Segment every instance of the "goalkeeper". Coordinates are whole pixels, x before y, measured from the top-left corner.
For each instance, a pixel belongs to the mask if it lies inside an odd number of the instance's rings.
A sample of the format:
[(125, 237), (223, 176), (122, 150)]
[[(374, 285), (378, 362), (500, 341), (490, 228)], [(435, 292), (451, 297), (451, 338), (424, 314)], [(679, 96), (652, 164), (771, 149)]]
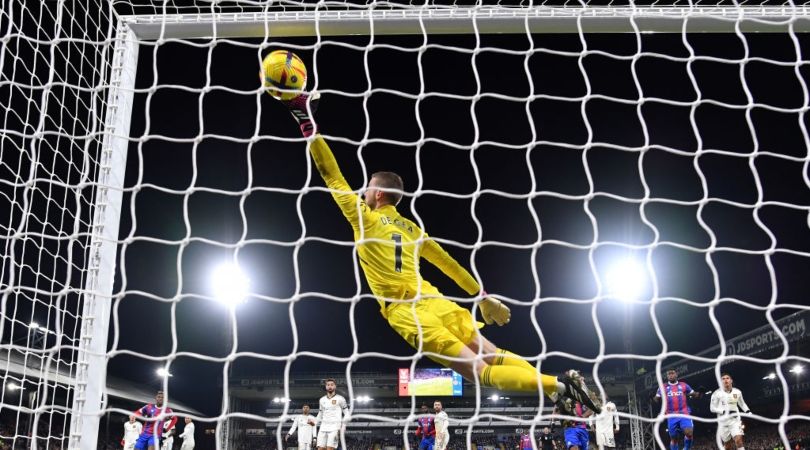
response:
[[(402, 197), (403, 183), (401, 177), (391, 172), (373, 173), (361, 198), (353, 192), (341, 173), (331, 149), (316, 131), (310, 111), (315, 113), (319, 97), (303, 94), (285, 103), (297, 121), (304, 136), (310, 138), (309, 149), (315, 164), (340, 209), (352, 227), (361, 265), (371, 290), (379, 302), (382, 314), (392, 328), (414, 348), (421, 348), (433, 360), (456, 371), (469, 380), (475, 380), (476, 374), (483, 385), (506, 391), (537, 392), (539, 388), (555, 402), (563, 395), (599, 413), (587, 392), (575, 380), (542, 374), (518, 355), (497, 347), (477, 332), (482, 325), (474, 320), (470, 311), (447, 299), (419, 274), (419, 258), (423, 258), (437, 267), (471, 296), (483, 295), (479, 308), (486, 324), (504, 325), (510, 321), (510, 310), (506, 305), (482, 291), (476, 280), (435, 241), (429, 238), (415, 223), (399, 214), (396, 207)], [(475, 359), (480, 350), (485, 356), (483, 362)]]

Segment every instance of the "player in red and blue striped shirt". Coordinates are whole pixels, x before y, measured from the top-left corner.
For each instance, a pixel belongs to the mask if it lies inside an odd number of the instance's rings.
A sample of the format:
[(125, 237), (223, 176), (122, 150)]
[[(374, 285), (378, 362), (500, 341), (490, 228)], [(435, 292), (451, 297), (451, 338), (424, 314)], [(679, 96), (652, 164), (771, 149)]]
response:
[[(567, 418), (562, 420), (562, 425), (564, 429), (565, 450), (588, 450), (589, 446), (589, 436), (588, 427), (585, 421)], [(555, 405), (553, 413), (555, 415), (559, 414), (579, 418), (589, 418), (594, 412), (583, 405), (579, 402), (575, 402), (567, 398), (559, 399)]]
[(418, 425), (416, 432), (417, 437), (421, 436), (421, 440), (419, 446), (419, 450), (433, 450), (435, 443), (436, 430), (435, 427), (434, 417), (428, 415), (429, 410), (427, 404), (421, 406), (421, 413), (424, 415), (416, 420)]
[(173, 412), (170, 408), (163, 406), (164, 396), (162, 391), (158, 391), (156, 395), (154, 404), (148, 404), (135, 411), (134, 415), (149, 418), (157, 418), (162, 415), (161, 420), (147, 421), (135, 445), (135, 450), (158, 450), (160, 446), (160, 440), (163, 430), (171, 430), (175, 425), (177, 421), (177, 416), (172, 416)]
[[(666, 414), (684, 415), (685, 416), (690, 414), (691, 410), (688, 405), (688, 398), (696, 398), (700, 396), (699, 392), (695, 391), (685, 382), (678, 380), (677, 372), (673, 369), (667, 370), (667, 384), (663, 387), (663, 391), (667, 397), (666, 402)], [(694, 425), (692, 419), (685, 417), (670, 417), (668, 420), (668, 432), (670, 436), (670, 450), (679, 450), (678, 440), (679, 434), (683, 433), (684, 439), (683, 450), (690, 450), (693, 440), (693, 431)], [(655, 397), (658, 402), (662, 397), (662, 388), (659, 388)]]
[(531, 437), (529, 433), (524, 433), (521, 435), (519, 447), (522, 450), (533, 450), (533, 446)]

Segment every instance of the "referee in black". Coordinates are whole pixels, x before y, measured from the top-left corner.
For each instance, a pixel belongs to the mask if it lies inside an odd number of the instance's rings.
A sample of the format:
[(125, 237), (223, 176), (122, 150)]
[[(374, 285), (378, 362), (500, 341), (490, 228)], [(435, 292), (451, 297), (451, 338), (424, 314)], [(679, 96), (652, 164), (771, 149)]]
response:
[(549, 427), (544, 427), (538, 438), (538, 442), (539, 442), (541, 446), (541, 450), (557, 450), (557, 446), (553, 436)]

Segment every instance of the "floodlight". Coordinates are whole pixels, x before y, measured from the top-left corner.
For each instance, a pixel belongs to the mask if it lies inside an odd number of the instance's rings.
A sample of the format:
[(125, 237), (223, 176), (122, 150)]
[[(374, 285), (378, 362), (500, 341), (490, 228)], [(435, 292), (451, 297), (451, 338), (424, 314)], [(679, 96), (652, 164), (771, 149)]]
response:
[(608, 294), (620, 300), (628, 302), (634, 301), (638, 299), (644, 290), (646, 284), (647, 274), (645, 268), (637, 261), (627, 258), (616, 262), (610, 267), (605, 276), (605, 283)]
[(213, 295), (216, 300), (230, 307), (234, 307), (245, 302), (249, 289), (249, 279), (237, 264), (230, 263), (226, 263), (219, 266), (213, 271), (211, 279)]

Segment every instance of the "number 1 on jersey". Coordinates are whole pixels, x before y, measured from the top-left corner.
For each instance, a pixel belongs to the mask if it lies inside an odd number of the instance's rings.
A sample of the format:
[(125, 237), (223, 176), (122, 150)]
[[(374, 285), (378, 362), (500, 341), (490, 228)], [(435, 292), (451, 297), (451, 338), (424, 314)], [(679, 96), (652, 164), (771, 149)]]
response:
[(395, 271), (401, 273), (402, 269), (402, 235), (397, 233), (392, 233), (392, 239), (395, 243), (395, 253), (394, 257), (395, 265)]

